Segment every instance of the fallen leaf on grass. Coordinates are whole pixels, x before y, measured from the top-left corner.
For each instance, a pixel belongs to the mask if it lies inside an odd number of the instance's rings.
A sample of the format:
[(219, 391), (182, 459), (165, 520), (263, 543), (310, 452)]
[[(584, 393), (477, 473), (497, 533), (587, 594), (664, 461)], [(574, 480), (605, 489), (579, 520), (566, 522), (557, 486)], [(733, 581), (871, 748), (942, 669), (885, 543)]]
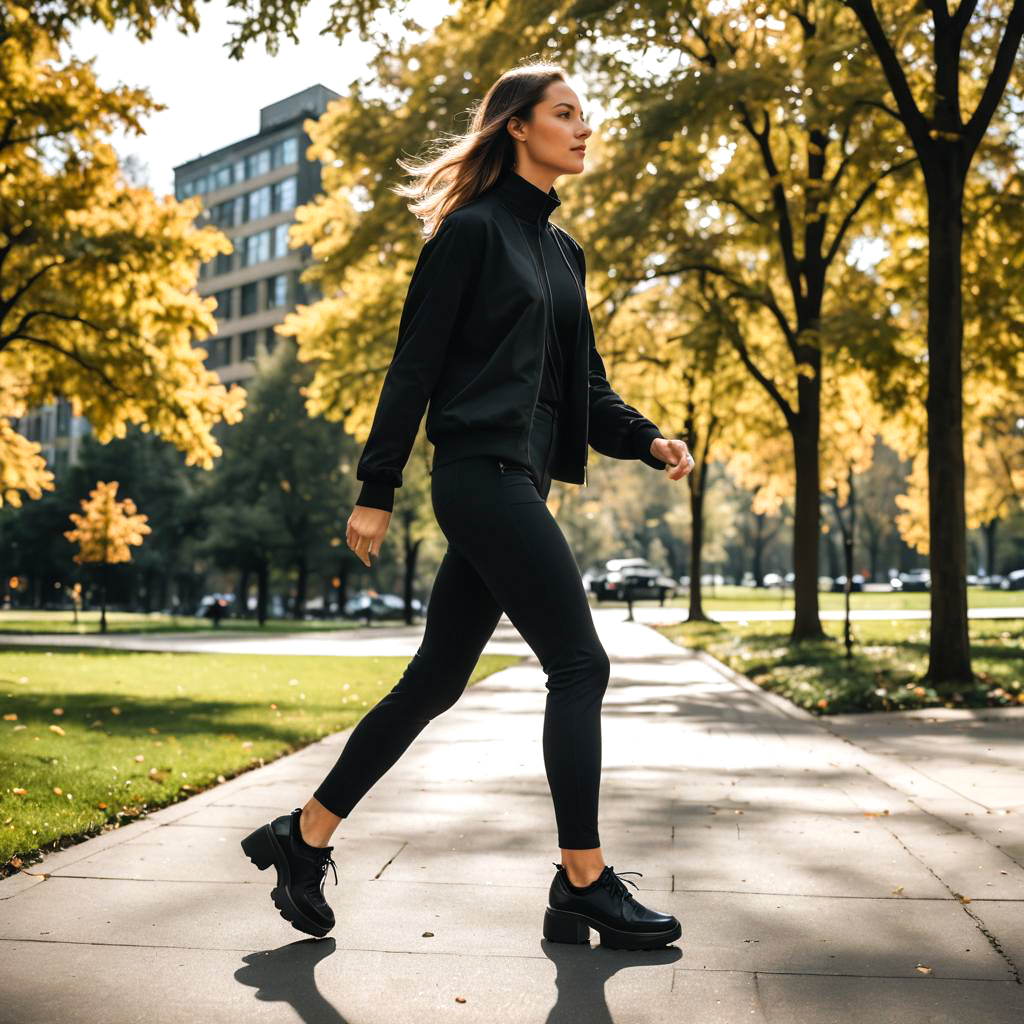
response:
[(134, 756), (134, 761), (139, 762), (141, 762), (140, 763), (144, 761), (144, 755), (142, 754), (138, 754)]
[(13, 721), (17, 720), (17, 713), (8, 713), (3, 715), (3, 719), (6, 721)]
[(11, 792), (18, 795), (23, 795), (27, 794), (27, 789), (20, 787), (14, 787)]
[(27, 729), (27, 726), (23, 724), (18, 724), (14, 726), (13, 731), (18, 731), (22, 730)]
[(57, 716), (60, 716), (64, 714), (64, 709), (60, 707), (52, 708), (52, 713)]
[(53, 793), (58, 796), (63, 795), (63, 791), (61, 787), (57, 786), (53, 786)]
[(65, 730), (60, 726), (56, 724), (52, 724), (47, 728), (51, 731), (61, 736), (65, 736)]

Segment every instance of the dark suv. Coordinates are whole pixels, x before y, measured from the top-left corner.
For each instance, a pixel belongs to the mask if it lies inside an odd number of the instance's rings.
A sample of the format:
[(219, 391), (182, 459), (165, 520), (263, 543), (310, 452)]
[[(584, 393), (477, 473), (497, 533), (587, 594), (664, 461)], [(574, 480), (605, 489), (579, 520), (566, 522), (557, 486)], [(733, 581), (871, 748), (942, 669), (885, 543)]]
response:
[(598, 572), (591, 577), (590, 587), (598, 602), (605, 600), (627, 600), (656, 599), (662, 604), (666, 598), (675, 596), (678, 585), (674, 579), (656, 569), (645, 558), (619, 558), (606, 561), (604, 570)]

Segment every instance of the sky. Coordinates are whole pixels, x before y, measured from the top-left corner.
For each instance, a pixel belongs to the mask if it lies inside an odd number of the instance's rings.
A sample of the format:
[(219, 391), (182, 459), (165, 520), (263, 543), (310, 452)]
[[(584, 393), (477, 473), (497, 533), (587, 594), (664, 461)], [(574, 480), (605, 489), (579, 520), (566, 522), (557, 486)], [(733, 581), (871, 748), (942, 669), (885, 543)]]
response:
[[(226, 45), (232, 34), (227, 5), (220, 0), (200, 4), (200, 31), (182, 35), (169, 20), (161, 25), (149, 43), (139, 43), (120, 23), (112, 33), (101, 26), (83, 25), (73, 32), (69, 45), (62, 48), (62, 56), (86, 60), (95, 57), (94, 69), (104, 89), (120, 84), (144, 88), (167, 108), (142, 120), (146, 135), (113, 135), (109, 140), (123, 159), (133, 153), (149, 170), (143, 177), (159, 196), (173, 191), (173, 167), (258, 132), (260, 108), (318, 83), (344, 95), (348, 84), (363, 74), (373, 49), (353, 35), (344, 41), (317, 34), (327, 21), (330, 0), (311, 0), (299, 20), (299, 45), (282, 38), (277, 56), (269, 57), (261, 43), (250, 44), (240, 62), (228, 58)], [(438, 0), (414, 0), (403, 12), (426, 27), (439, 21), (448, 5)]]

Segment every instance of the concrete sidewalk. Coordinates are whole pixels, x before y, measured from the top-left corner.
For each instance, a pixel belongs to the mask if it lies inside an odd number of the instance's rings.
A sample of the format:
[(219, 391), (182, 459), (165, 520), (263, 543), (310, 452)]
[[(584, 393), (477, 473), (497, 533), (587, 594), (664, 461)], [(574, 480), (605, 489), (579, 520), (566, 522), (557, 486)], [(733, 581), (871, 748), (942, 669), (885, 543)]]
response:
[(432, 724), (337, 830), (334, 854), (341, 884), (325, 886), (339, 923), (325, 940), (304, 938), (279, 917), (268, 896), (275, 879), (248, 863), (237, 843), (254, 826), (305, 801), (346, 741), (343, 732), (120, 829), (56, 854), (0, 884), (0, 1016), (6, 1024), (263, 1021), (367, 1024), (409, 1022), (684, 1022), (688, 1024), (909, 1024), (1019, 1024), (1024, 1017), (1024, 714), (811, 717), (703, 656), (692, 656), (643, 625), (623, 623), (620, 609), (594, 615), (613, 666), (604, 712), (601, 828), (606, 859), (617, 871), (641, 870), (639, 900), (681, 918), (683, 939), (659, 951), (629, 953), (593, 947), (547, 944), (541, 937), (543, 910), (558, 851), (541, 750), (544, 677), (535, 659), (487, 678)]

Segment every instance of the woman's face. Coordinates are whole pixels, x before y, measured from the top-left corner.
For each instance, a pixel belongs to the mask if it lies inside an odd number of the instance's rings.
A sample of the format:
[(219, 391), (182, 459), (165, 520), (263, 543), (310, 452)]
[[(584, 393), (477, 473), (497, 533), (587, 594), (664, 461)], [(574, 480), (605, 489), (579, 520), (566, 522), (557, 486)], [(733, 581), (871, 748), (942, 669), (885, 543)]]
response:
[(586, 122), (577, 94), (565, 82), (555, 81), (550, 84), (541, 100), (533, 108), (531, 122), (524, 122), (516, 118), (510, 119), (509, 128), (514, 137), (525, 144), (530, 161), (535, 164), (545, 166), (556, 174), (568, 173), (577, 174), (583, 171), (585, 156), (582, 148), (593, 131)]

